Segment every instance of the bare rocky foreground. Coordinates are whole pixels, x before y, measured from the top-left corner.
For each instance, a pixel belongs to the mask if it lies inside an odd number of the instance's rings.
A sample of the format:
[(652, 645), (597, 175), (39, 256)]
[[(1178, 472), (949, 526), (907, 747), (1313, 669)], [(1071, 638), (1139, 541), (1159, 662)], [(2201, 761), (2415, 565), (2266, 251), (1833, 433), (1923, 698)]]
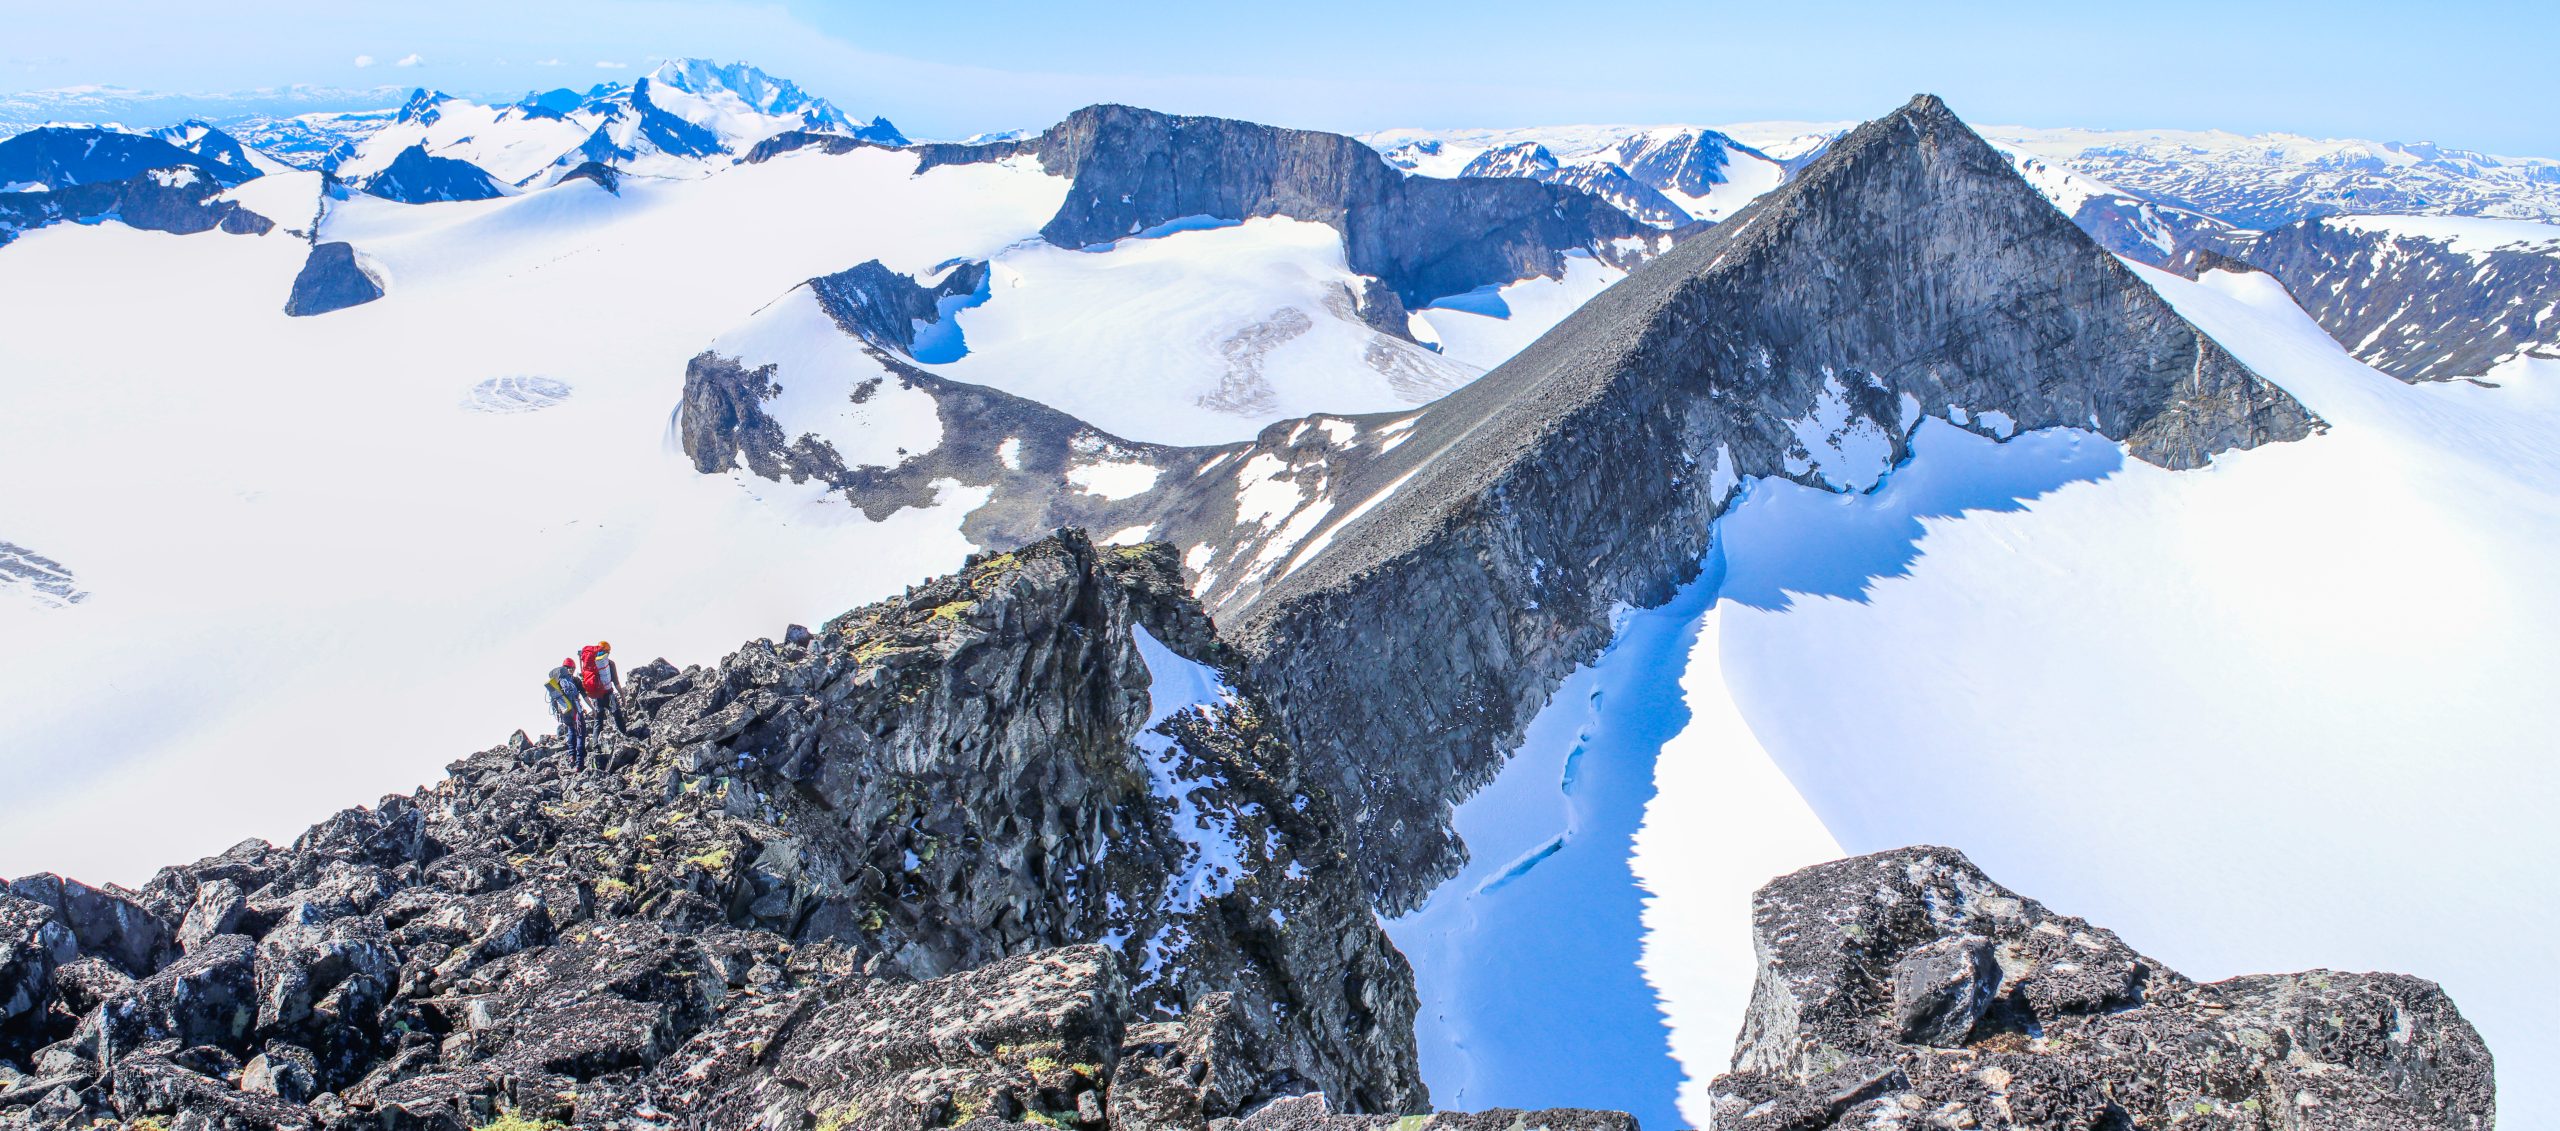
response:
[[(1298, 1095), (1252, 1127), (1372, 1126), (1331, 1112), (1427, 1111), (1412, 1052), (1412, 976), (1370, 912), (1326, 791), (1303, 784), (1260, 699), (1241, 687), (1178, 711), (1152, 685), (1232, 665), (1165, 548), (1103, 549), (1065, 533), (784, 640), (754, 642), (712, 669), (650, 665), (631, 673), (632, 737), (599, 741), (594, 765), (573, 769), (557, 742), (514, 740), (456, 763), (441, 783), (331, 817), (285, 849), (254, 841), (126, 891), (33, 875), (0, 894), (0, 1127), (126, 1122), (213, 1128), (472, 1128), (507, 1116), (597, 1126), (924, 1128), (964, 1124), (1193, 1129)], [(1538, 1119), (1558, 1129), (1631, 1126), (1623, 1117), (1563, 1113)], [(1151, 672), (1142, 637), (1172, 653), (1182, 672)]]
[(1754, 946), (1761, 966), (1730, 1073), (1714, 1081), (1716, 1125), (1724, 1131), (1810, 1131), (1827, 1128), (2461, 1129), (2484, 1131), (2495, 1124), (2491, 1054), (2436, 984), (2406, 975), (2326, 972), (2241, 977), (2201, 986), (2131, 949), (2110, 932), (2007, 891), (1949, 848), (1916, 847), (1815, 866), (1771, 882), (1755, 898)]
[[(634, 737), (599, 742), (597, 765), (572, 769), (557, 744), (516, 739), (456, 763), (442, 783), (323, 821), (286, 849), (252, 841), (127, 891), (32, 875), (0, 894), (0, 1127), (463, 1129), (514, 1119), (610, 1127), (1296, 1129), (1634, 1131), (1627, 1115), (1578, 1111), (1429, 1115), (1412, 1056), (1412, 976), (1369, 910), (1332, 797), (1306, 779), (1162, 546), (1106, 550), (1068, 532), (775, 643), (757, 640), (716, 667), (633, 672)], [(2003, 891), (1949, 850), (1914, 849), (1813, 868), (1769, 885), (1759, 900), (1761, 979), (1732, 1073), (1716, 1083), (1721, 1124), (1739, 1131), (1849, 1127), (2489, 1128), (2493, 1103), (2487, 1050), (2433, 984), (2397, 975), (2304, 974), (2196, 986), (2096, 929)], [(1190, 676), (1147, 657), (1140, 635), (1215, 669), (1230, 691), (1184, 711), (1154, 699)]]

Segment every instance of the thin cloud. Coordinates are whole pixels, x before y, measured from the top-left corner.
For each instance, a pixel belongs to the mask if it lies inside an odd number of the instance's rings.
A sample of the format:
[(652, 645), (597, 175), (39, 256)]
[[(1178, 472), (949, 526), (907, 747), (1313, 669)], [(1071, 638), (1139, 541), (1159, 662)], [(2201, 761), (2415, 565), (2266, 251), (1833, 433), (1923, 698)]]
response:
[(421, 66), (425, 61), (421, 54), (411, 53), (398, 60), (395, 65), (403, 68)]
[(554, 67), (562, 65), (562, 61), (556, 57), (551, 59), (537, 60), (535, 66)]
[(594, 65), (599, 69), (616, 70), (627, 69), (627, 64), (621, 62), (607, 61), (599, 61)]
[(374, 65), (376, 60), (371, 55), (359, 54), (353, 58), (353, 65), (358, 68), (366, 68)]

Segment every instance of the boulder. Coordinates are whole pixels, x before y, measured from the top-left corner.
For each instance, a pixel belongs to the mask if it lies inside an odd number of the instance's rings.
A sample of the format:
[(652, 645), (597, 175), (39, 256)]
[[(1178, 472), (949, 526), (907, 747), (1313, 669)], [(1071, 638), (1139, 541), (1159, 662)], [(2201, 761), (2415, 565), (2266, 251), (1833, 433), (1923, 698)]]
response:
[(1962, 1128), (2283, 1127), (2290, 1131), (2489, 1131), (2496, 1112), (2490, 1055), (2477, 1034), (2435, 984), (2403, 975), (2316, 971), (2196, 984), (2097, 927), (2004, 889), (1950, 848), (1916, 847), (1818, 865), (1771, 882), (1755, 896), (1754, 932), (1760, 970), (1730, 1071), (1710, 1085), (1721, 1131), (1811, 1131), (1882, 1125)]
[(132, 898), (120, 892), (97, 888), (50, 874), (39, 874), (14, 880), (9, 886), (11, 894), (50, 906), (75, 936), (83, 953), (108, 959), (136, 978), (150, 975), (172, 946), (167, 928)]
[(70, 928), (62, 923), (55, 909), (38, 902), (7, 894), (0, 894), (0, 1027), (39, 1013), (51, 994), (54, 971), (78, 958), (78, 943)]
[(1893, 965), (1891, 978), (1894, 1018), (1899, 1039), (1906, 1043), (1959, 1048), (1990, 1003), (2002, 980), (1990, 940), (1968, 935), (1941, 939), (1910, 951)]
[(174, 1040), (178, 1046), (213, 1045), (235, 1050), (245, 1048), (259, 1016), (257, 946), (244, 936), (225, 934), (181, 958), (126, 991), (104, 1002), (83, 1026), (93, 1028), (101, 1063), (114, 1064), (130, 1051), (153, 1042)]

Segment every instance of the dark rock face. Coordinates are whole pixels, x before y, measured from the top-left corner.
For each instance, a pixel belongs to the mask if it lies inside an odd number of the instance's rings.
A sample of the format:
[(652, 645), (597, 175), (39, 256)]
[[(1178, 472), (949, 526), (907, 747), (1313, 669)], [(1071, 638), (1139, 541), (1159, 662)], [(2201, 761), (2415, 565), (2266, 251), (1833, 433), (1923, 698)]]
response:
[(0, 1117), (50, 1127), (99, 1118), (245, 1127), (478, 1127), (505, 1112), (590, 1126), (942, 1127), (984, 1118), (1093, 1127), (1201, 1129), (1285, 1096), (1319, 1093), (1338, 1111), (1420, 1111), (1410, 974), (1369, 910), (1332, 799), (1300, 776), (1267, 706), (1240, 682), (1195, 703), (1177, 689), (1242, 678), (1163, 547), (1105, 550), (1067, 533), (774, 643), (759, 640), (712, 669), (650, 664), (628, 672), (631, 730), (598, 738), (586, 767), (569, 767), (558, 743), (514, 740), (456, 763), (442, 783), (329, 818), (283, 849), (252, 841), (122, 893), (38, 877), (18, 882), (61, 905), (0, 894)]
[[(761, 410), (778, 377), (708, 354), (691, 366), (679, 425), (699, 469), (831, 482), (872, 515), (930, 501), (936, 477), (994, 488), (962, 530), (985, 546), (1067, 522), (1107, 531), (1137, 527), (1189, 548), (1198, 586), (1280, 706), (1296, 747), (1357, 815), (1357, 858), (1386, 909), (1407, 910), (1464, 859), (1446, 824), (1449, 805), (1489, 780), (1556, 683), (1607, 643), (1613, 607), (1657, 605), (1700, 570), (1712, 523), (1741, 477), (1772, 476), (1833, 490), (1865, 490), (1905, 455), (1922, 417), (1990, 412), (2014, 428), (2091, 427), (2164, 467), (2197, 467), (2219, 451), (2304, 436), (2317, 424), (2295, 401), (2250, 373), (2063, 217), (1936, 99), (1924, 98), (1837, 141), (1790, 183), (1640, 267), (1507, 365), (1416, 413), (1278, 422), (1248, 444), (1185, 450), (1117, 441), (1037, 404), (932, 377), (872, 345), (891, 378), (938, 400), (943, 446), (894, 468), (849, 468), (818, 438), (786, 436)], [(1037, 138), (982, 146), (918, 146), (920, 166), (1030, 152), (1078, 181), (1050, 234), (1073, 243), (1188, 214), (1334, 216), (1357, 250), (1367, 209), (1404, 208), (1435, 193), (1550, 193), (1555, 187), (1518, 179), (1404, 180), (1364, 197), (1392, 169), (1349, 139), (1098, 107)], [(1068, 489), (1062, 476), (1079, 444), (1160, 468), (1156, 488), (1115, 502)], [(1414, 247), (1530, 247), (1434, 228), (1492, 196), (1404, 231)], [(1284, 486), (1297, 511), (1250, 518), (1239, 500), (1256, 484)], [(863, 291), (921, 301), (887, 281)]]
[(939, 283), (927, 288), (912, 277), (892, 271), (875, 259), (837, 273), (808, 281), (822, 308), (843, 331), (880, 349), (913, 355), (918, 324), (939, 322), (941, 301), (978, 294), (987, 283), (990, 274), (984, 262), (965, 262), (950, 269)]
[(2482, 374), (2500, 362), (2519, 355), (2560, 356), (2560, 311), (2551, 301), (2560, 291), (2560, 244), (2537, 250), (2455, 251), (2442, 242), (2313, 219), (2285, 226), (2253, 239), (2236, 251), (2248, 264), (2275, 276), (2314, 319), (2359, 360), (2405, 381), (2441, 380)]
[(1922, 946), (1895, 962), (1891, 976), (1893, 1018), (1898, 1039), (1906, 1043), (1959, 1048), (1989, 1005), (2002, 979), (1989, 940), (1973, 936), (1955, 936)]
[[(1363, 813), (1361, 858), (1387, 908), (1408, 908), (1463, 858), (1445, 825), (1446, 806), (1489, 779), (1558, 680), (1606, 644), (1612, 607), (1656, 605), (1696, 572), (1736, 477), (1773, 476), (1834, 490), (1864, 489), (1904, 455), (1918, 419), (1956, 407), (2005, 413), (2019, 428), (2094, 427), (2154, 464), (2194, 468), (2219, 451), (2306, 435), (2316, 422), (2292, 399), (2250, 373), (2060, 215), (1935, 98), (1924, 98), (1841, 139), (1791, 183), (1639, 268), (1503, 367), (1420, 412), (1393, 448), (1332, 449), (1303, 464), (1276, 451), (1277, 427), (1250, 451), (1292, 459), (1293, 475), (1345, 506), (1402, 484), (1303, 564), (1219, 571), (1202, 590), (1293, 725), (1297, 747)], [(1190, 541), (1178, 523), (1159, 536)]]
[(1042, 233), (1053, 245), (1079, 247), (1116, 240), (1171, 221), (1203, 215), (1238, 220), (1277, 215), (1330, 224), (1343, 232), (1350, 268), (1383, 281), (1409, 307), (1492, 283), (1561, 274), (1565, 252), (1581, 249), (1623, 266), (1656, 249), (1661, 234), (1585, 192), (1568, 187), (1510, 178), (1445, 180), (1402, 176), (1366, 145), (1346, 136), (1273, 127), (1226, 119), (1174, 116), (1125, 106), (1099, 105), (1078, 111), (1036, 138), (978, 146), (919, 146), (920, 169), (1036, 153), (1049, 173), (1071, 177), (1076, 186)]
[(489, 199), (504, 195), (507, 189), (488, 173), (468, 161), (430, 155), (422, 145), (414, 145), (400, 153), (392, 162), (357, 186), (370, 195), (410, 204)]
[(285, 308), (288, 316), (312, 316), (367, 303), (384, 296), (384, 287), (361, 266), (351, 243), (338, 241), (315, 244), (296, 278)]
[(151, 169), (121, 180), (87, 182), (52, 191), (0, 193), (0, 247), (12, 242), (21, 232), (56, 222), (93, 223), (112, 219), (140, 229), (191, 235), (218, 229), (231, 234), (262, 235), (273, 229), (274, 222), (232, 201), (217, 199), (227, 186), (198, 163)]
[[(2090, 1128), (2181, 1127), (2484, 1131), (2495, 1123), (2489, 1050), (2436, 985), (2403, 975), (2317, 971), (2196, 984), (2129, 948), (2113, 934), (2002, 889), (1952, 849), (1916, 847), (1817, 866), (1771, 882), (1755, 898), (1754, 932), (1761, 968), (1730, 1073), (1713, 1082), (1717, 1127), (1734, 1131), (1841, 1128)], [(1903, 1010), (1912, 974), (1945, 986), (1972, 982), (1976, 970), (1993, 989), (1990, 1009), (1961, 1035), (1950, 1024), (1913, 1037)]]
[[(711, 475), (739, 468), (778, 481), (829, 483), (876, 521), (904, 507), (933, 505), (938, 479), (991, 488), (989, 501), (965, 517), (961, 531), (980, 546), (1017, 544), (1063, 526), (1112, 531), (1155, 521), (1171, 493), (1154, 492), (1119, 501), (1064, 488), (1070, 465), (1097, 459), (1146, 462), (1164, 468), (1162, 480), (1172, 481), (1222, 454), (1219, 449), (1184, 449), (1122, 440), (1044, 405), (990, 388), (952, 381), (926, 371), (867, 341), (860, 346), (884, 369), (881, 381), (928, 393), (935, 399), (943, 441), (931, 451), (911, 454), (894, 467), (848, 466), (832, 445), (814, 435), (789, 436), (761, 406), (778, 394), (775, 366), (748, 369), (736, 359), (705, 352), (690, 362), (676, 420), (680, 442), (698, 470)], [(866, 384), (846, 394), (856, 398), (878, 395), (879, 386)]]

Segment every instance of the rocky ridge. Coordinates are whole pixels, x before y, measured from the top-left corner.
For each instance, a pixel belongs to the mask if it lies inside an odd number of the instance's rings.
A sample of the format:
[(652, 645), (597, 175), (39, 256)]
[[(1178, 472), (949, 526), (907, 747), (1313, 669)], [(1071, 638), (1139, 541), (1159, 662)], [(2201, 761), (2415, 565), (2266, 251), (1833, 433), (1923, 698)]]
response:
[[(1207, 216), (1231, 221), (1278, 215), (1330, 225), (1342, 232), (1351, 270), (1380, 281), (1381, 287), (1359, 298), (1370, 323), (1401, 336), (1406, 308), (1485, 285), (1561, 274), (1567, 254), (1589, 254), (1623, 266), (1666, 247), (1669, 237), (1581, 189), (1519, 179), (1405, 177), (1364, 144), (1347, 136), (1219, 118), (1176, 116), (1119, 104), (1082, 108), (1038, 135), (979, 144), (940, 143), (913, 146), (920, 173), (938, 166), (1037, 157), (1046, 172), (1073, 180), (1074, 188), (1040, 234), (1053, 245), (1075, 248), (1107, 243), (1172, 222)], [(873, 143), (841, 135), (783, 134), (758, 145), (744, 160), (755, 162), (804, 148), (839, 152)]]
[[(1162, 546), (1107, 550), (1065, 533), (776, 642), (757, 641), (710, 669), (651, 664), (629, 672), (630, 724), (572, 767), (557, 741), (516, 739), (453, 764), (443, 782), (330, 818), (284, 849), (253, 841), (126, 891), (31, 875), (0, 894), (0, 1124), (56, 1127), (104, 1120), (212, 1127), (471, 1128), (512, 1116), (581, 1126), (978, 1127), (1197, 1128), (1243, 1115), (1248, 1128), (1387, 1126), (1426, 1102), (1413, 1062), (1411, 976), (1369, 910), (1328, 789), (1307, 779)], [(1622, 1116), (1532, 1115), (1558, 1128), (1628, 1128)], [(1507, 1112), (1489, 1122), (1434, 1116), (1444, 1128), (1514, 1126)]]
[[(2307, 435), (2317, 422), (2289, 397), (2246, 370), (2037, 194), (2014, 166), (1931, 97), (1841, 137), (1785, 186), (1637, 268), (1502, 368), (1417, 412), (1280, 421), (1247, 444), (1195, 449), (1125, 444), (1042, 407), (933, 378), (866, 340), (888, 378), (935, 395), (946, 442), (896, 468), (841, 468), (759, 412), (772, 383), (707, 355), (690, 376), (682, 426), (701, 469), (825, 479), (869, 511), (929, 501), (935, 477), (994, 488), (964, 529), (972, 538), (1039, 520), (1141, 532), (1186, 547), (1185, 565), (1291, 726), (1299, 754), (1344, 799), (1372, 891), (1389, 911), (1409, 908), (1464, 859), (1447, 825), (1449, 806), (1489, 780), (1556, 683), (1606, 644), (1616, 608), (1658, 604), (1702, 568), (1712, 523), (1743, 478), (1763, 475), (1834, 491), (1867, 490), (1904, 457), (1920, 420), (1939, 416), (1993, 435), (2054, 426), (2095, 429), (2164, 467), (2197, 467), (2221, 451)], [(1318, 136), (1275, 130), (1236, 139), (1193, 121), (1101, 107), (1036, 140), (922, 149), (921, 165), (1031, 152), (1078, 183), (1051, 228), (1072, 242), (1196, 210), (1322, 207), (1293, 197), (1345, 169)], [(1069, 462), (1097, 446), (1160, 469), (1152, 489), (1108, 501), (1067, 487)], [(1234, 174), (1189, 194), (1139, 191), (1179, 163), (1164, 147), (1205, 168), (1221, 144), (1242, 146)], [(1555, 191), (1552, 186), (1508, 177), (1466, 183)], [(997, 437), (1026, 437), (1009, 464)]]
[(0, 214), (0, 247), (26, 231), (57, 222), (90, 223), (112, 218), (139, 229), (190, 234), (219, 230), (233, 234), (263, 234), (273, 229), (275, 221), (221, 197), (230, 187), (260, 174), (230, 158), (240, 150), (236, 142), (210, 129), (183, 129), (172, 134), (195, 148), (184, 148), (165, 138), (94, 127), (43, 127), (0, 141)]
[(2282, 281), (2296, 301), (2350, 353), (2373, 367), (2409, 382), (2479, 376), (2507, 359), (2523, 356), (2560, 357), (2560, 240), (2477, 250), (2456, 247), (2451, 240), (2392, 230), (2388, 223), (2359, 223), (2355, 218), (2307, 219), (2240, 242), (2231, 253)]
[[(1944, 416), (1983, 430), (2085, 427), (2123, 441), (2134, 456), (2169, 467), (2199, 467), (2216, 452), (2307, 435), (2317, 422), (2287, 395), (2250, 373), (2051, 207), (1936, 98), (1925, 97), (1840, 139), (1790, 183), (1635, 271), (1505, 365), (1401, 424), (1392, 448), (1334, 449), (1290, 468), (1333, 500), (1369, 500), (1327, 532), (1325, 552), (1255, 570), (1222, 570), (1202, 589), (1287, 719), (1326, 719), (1326, 731), (1401, 752), (1393, 766), (1311, 729), (1295, 736), (1302, 756), (1331, 774), (1361, 820), (1363, 862), (1385, 907), (1407, 908), (1464, 857), (1446, 828), (1447, 805), (1488, 780), (1554, 685), (1608, 641), (1613, 609), (1656, 605), (1701, 568), (1712, 523), (1743, 476), (1777, 477), (1828, 490), (1866, 490), (1908, 453), (1908, 436), (1924, 416)], [(1276, 428), (1249, 455), (1268, 453)]]
[(2437, 985), (2415, 977), (2319, 970), (2198, 984), (2128, 947), (2114, 934), (2007, 891), (1950, 848), (1914, 847), (1816, 866), (1770, 882), (1753, 900), (1758, 976), (1730, 1071), (1711, 1085), (1719, 1131), (1820, 1131), (1827, 1128), (2288, 1129), (2295, 1131), (2484, 1131), (2494, 1125), (2495, 1095), (2490, 1052)]

